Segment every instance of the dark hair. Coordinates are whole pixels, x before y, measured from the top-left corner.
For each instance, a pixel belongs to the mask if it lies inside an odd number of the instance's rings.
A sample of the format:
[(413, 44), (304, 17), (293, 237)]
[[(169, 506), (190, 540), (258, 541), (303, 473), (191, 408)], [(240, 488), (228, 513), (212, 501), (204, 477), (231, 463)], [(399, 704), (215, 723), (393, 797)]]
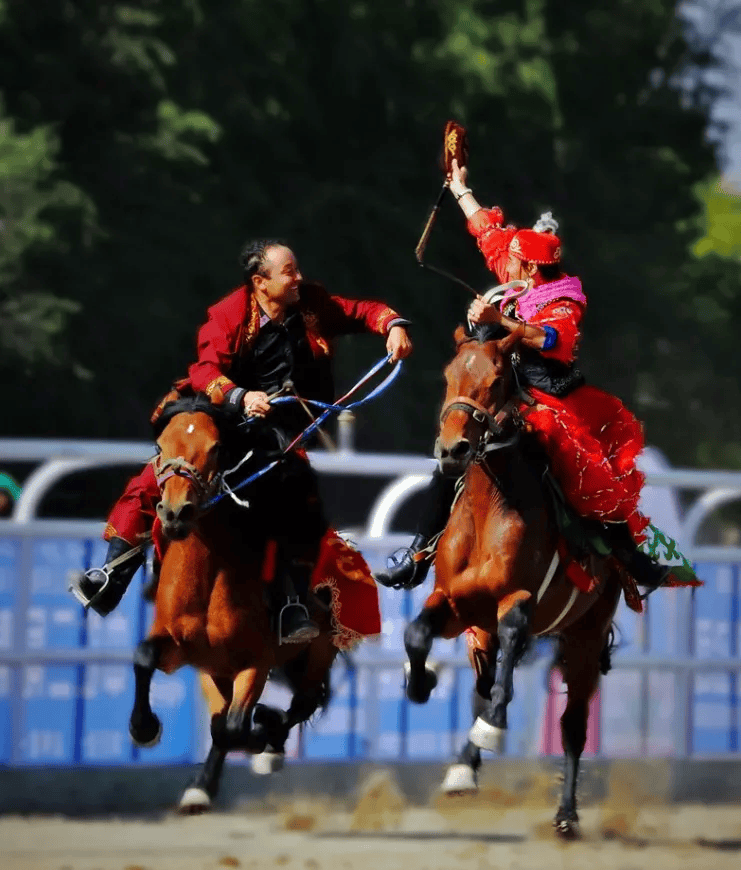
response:
[(257, 274), (263, 274), (266, 253), (269, 248), (277, 246), (286, 246), (283, 241), (275, 239), (260, 239), (247, 242), (244, 246), (240, 254), (240, 262), (243, 272), (245, 283), (250, 284), (253, 276)]
[(548, 282), (557, 280), (563, 276), (563, 272), (560, 263), (555, 263), (551, 264), (543, 264), (538, 266), (538, 269), (542, 277)]

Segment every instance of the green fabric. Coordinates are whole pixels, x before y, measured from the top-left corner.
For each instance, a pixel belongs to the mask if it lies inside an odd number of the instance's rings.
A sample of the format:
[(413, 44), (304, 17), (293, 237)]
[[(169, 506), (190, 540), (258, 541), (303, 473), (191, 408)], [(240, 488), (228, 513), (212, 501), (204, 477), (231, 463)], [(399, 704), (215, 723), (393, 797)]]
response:
[[(566, 541), (570, 551), (577, 555), (591, 553), (608, 557), (612, 552), (612, 547), (602, 524), (588, 520), (582, 517), (567, 503), (562, 490), (550, 472), (545, 472), (544, 477), (554, 510), (554, 516), (560, 532)], [(669, 566), (678, 581), (688, 583), (697, 581), (697, 577), (688, 559), (681, 553), (675, 540), (652, 524), (648, 524), (646, 540), (638, 548), (663, 565)]]
[(681, 553), (675, 540), (651, 523), (646, 530), (646, 540), (640, 546), (641, 550), (661, 564), (671, 567), (672, 573), (680, 582), (691, 582), (698, 579), (689, 560)]
[(13, 478), (7, 472), (0, 472), (0, 489), (8, 490), (14, 501), (17, 500), (21, 492), (21, 488)]

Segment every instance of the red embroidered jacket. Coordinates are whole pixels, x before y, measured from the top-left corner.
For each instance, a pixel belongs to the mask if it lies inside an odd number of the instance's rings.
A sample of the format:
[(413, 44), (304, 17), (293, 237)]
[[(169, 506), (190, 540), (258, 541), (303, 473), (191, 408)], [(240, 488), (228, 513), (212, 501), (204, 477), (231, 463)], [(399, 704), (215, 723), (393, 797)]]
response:
[[(242, 285), (208, 309), (208, 319), (198, 332), (198, 359), (189, 369), (189, 376), (175, 384), (178, 389), (190, 386), (196, 391), (209, 394), (219, 386), (225, 394), (236, 386), (229, 376), (241, 354), (248, 353), (260, 329), (260, 310), (252, 294)], [(298, 307), (303, 318), (309, 343), (315, 359), (331, 357), (333, 339), (344, 334), (371, 332), (383, 335), (394, 325), (407, 325), (407, 321), (384, 303), (331, 296), (320, 284), (302, 283)], [(152, 528), (159, 491), (151, 463), (147, 463), (141, 472), (130, 481), (124, 493), (111, 510), (104, 536), (107, 541), (116, 535), (134, 544), (144, 532)], [(169, 393), (158, 406), (155, 415), (173, 395)]]
[[(527, 322), (537, 326), (550, 326), (555, 329), (558, 335), (556, 342), (551, 348), (537, 351), (542, 357), (556, 360), (564, 364), (572, 364), (577, 358), (581, 333), (579, 328), (586, 307), (568, 298), (557, 298), (539, 309), (535, 315), (528, 318)], [(468, 220), (468, 230), (476, 238), (478, 246), (484, 256), (487, 268), (495, 274), (500, 282), (504, 283), (509, 279), (505, 270), (509, 257), (509, 245), (517, 230), (513, 225), (503, 226), (503, 212), (498, 208), (488, 209), (482, 208)]]
[[(240, 354), (248, 350), (255, 339), (259, 330), (260, 310), (253, 295), (245, 286), (241, 286), (208, 309), (208, 319), (198, 332), (198, 360), (190, 367), (187, 381), (195, 390), (210, 394), (218, 386), (225, 392), (236, 386), (229, 376), (233, 363)], [(310, 345), (315, 358), (333, 355), (332, 342), (337, 336), (354, 333), (371, 332), (384, 335), (392, 325), (409, 323), (384, 303), (331, 296), (322, 285), (304, 282), (301, 287), (298, 306), (304, 321)]]

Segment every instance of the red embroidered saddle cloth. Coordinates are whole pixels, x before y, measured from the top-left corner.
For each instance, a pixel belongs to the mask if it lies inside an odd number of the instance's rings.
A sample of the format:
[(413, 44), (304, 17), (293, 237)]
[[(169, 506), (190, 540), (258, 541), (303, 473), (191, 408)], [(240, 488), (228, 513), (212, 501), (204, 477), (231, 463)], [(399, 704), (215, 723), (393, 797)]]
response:
[(361, 553), (341, 538), (335, 530), (329, 529), (323, 539), (319, 558), (312, 579), (312, 589), (330, 588), (331, 596), (332, 619), (335, 632), (333, 642), (340, 649), (352, 648), (364, 637), (380, 633), (381, 623), (378, 593), (376, 584), (369, 567)]
[[(359, 551), (346, 542), (335, 530), (329, 529), (322, 540), (319, 558), (312, 577), (312, 591), (329, 587), (334, 635), (333, 642), (339, 649), (349, 649), (356, 645), (362, 638), (380, 633), (381, 625), (378, 591), (369, 566)], [(275, 542), (271, 542), (266, 551), (262, 574), (264, 582), (269, 582), (275, 574)], [(153, 536), (157, 555), (161, 560), (166, 544), (157, 520), (154, 525)]]

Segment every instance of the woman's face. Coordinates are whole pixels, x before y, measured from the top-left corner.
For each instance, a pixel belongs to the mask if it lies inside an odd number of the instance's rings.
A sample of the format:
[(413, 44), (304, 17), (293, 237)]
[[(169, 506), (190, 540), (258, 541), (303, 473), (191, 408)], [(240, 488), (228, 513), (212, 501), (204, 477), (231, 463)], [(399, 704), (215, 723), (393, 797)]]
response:
[(520, 260), (515, 254), (510, 253), (506, 267), (507, 281), (522, 280), (528, 281), (532, 276), (531, 272), (527, 268), (528, 264)]

